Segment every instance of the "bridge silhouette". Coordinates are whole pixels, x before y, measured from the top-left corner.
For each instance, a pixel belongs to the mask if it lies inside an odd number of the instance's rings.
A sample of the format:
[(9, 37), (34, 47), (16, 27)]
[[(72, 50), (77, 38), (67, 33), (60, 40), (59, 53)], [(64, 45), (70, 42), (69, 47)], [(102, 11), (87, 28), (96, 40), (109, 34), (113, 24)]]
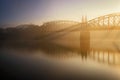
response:
[[(99, 30), (97, 31), (102, 30), (108, 30), (106, 31), (113, 30), (120, 30), (120, 13), (112, 13), (114, 14), (110, 14), (98, 17), (91, 20), (87, 21), (87, 17), (82, 17), (82, 22), (78, 23), (79, 24), (73, 25), (71, 26), (54, 32), (52, 32), (49, 34), (43, 36), (40, 38), (47, 39), (47, 37), (50, 41), (50, 39), (54, 39), (67, 34), (70, 32), (77, 31), (83, 31), (83, 27), (85, 31), (86, 30), (93, 31)], [(60, 23), (57, 21), (55, 22), (53, 23)], [(67, 21), (65, 21), (60, 22), (63, 23)]]
[[(91, 54), (90, 54), (92, 50), (92, 55), (94, 57), (96, 54), (93, 53), (96, 51), (98, 55), (98, 60), (99, 58), (99, 52), (101, 51), (97, 50), (94, 50), (94, 49), (90, 47), (90, 35), (91, 31), (107, 31), (120, 30), (120, 13), (112, 13), (114, 14), (110, 14), (98, 17), (91, 20), (87, 21), (87, 17), (86, 16), (84, 17), (83, 15), (82, 20), (83, 21), (75, 25), (69, 26), (71, 27), (66, 28), (53, 32), (50, 33), (41, 37), (42, 40), (48, 40), (50, 41), (63, 36), (70, 33), (70, 32), (79, 31), (80, 33), (80, 50), (79, 48), (80, 53), (82, 56), (82, 58), (87, 58), (88, 55), (91, 55)], [(107, 50), (108, 57), (108, 61), (110, 60), (109, 56), (110, 54), (110, 50)], [(113, 56), (113, 62), (115, 62), (115, 56)], [(103, 54), (103, 58), (104, 60), (104, 56)], [(64, 23), (64, 22), (65, 21), (61, 22)], [(119, 48), (118, 51), (120, 51)], [(56, 21), (55, 23), (57, 23)], [(104, 54), (104, 51), (103, 52)]]

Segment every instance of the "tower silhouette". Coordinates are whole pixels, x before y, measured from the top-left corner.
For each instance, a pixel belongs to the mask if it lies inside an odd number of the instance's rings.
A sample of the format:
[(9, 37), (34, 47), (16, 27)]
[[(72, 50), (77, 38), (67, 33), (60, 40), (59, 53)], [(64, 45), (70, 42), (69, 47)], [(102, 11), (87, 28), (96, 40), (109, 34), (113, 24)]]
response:
[(88, 54), (90, 51), (90, 31), (86, 28), (88, 28), (87, 17), (88, 16), (82, 16), (82, 25), (81, 23), (82, 27), (81, 29), (83, 30), (80, 30), (80, 52), (83, 58), (86, 58)]

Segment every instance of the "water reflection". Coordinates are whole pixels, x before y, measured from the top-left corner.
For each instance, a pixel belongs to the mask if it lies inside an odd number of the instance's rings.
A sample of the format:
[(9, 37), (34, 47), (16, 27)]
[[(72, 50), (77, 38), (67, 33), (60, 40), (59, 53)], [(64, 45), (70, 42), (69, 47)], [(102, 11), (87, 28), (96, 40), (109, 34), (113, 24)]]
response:
[(90, 48), (90, 31), (84, 30), (80, 32), (80, 52), (83, 59), (84, 57), (87, 58), (88, 54), (89, 56)]
[[(75, 33), (80, 35), (74, 36), (72, 31), (71, 34), (72, 35), (67, 36), (67, 38), (65, 38), (66, 36), (65, 37), (61, 39), (49, 40), (26, 40), (28, 41), (22, 40), (11, 40), (1, 41), (0, 44), (0, 52), (2, 57), (0, 58), (4, 66), (8, 65), (11, 66), (9, 69), (9, 67), (5, 68), (7, 67), (4, 68), (11, 71), (11, 72), (15, 71), (16, 72), (17, 71), (16, 67), (21, 66), (23, 66), (22, 73), (26, 72), (26, 68), (30, 67), (32, 66), (32, 69), (28, 70), (28, 72), (32, 70), (36, 75), (41, 74), (40, 76), (48, 74), (47, 75), (47, 77), (50, 76), (48, 79), (50, 79), (51, 76), (51, 73), (54, 78), (55, 76), (56, 75), (60, 77), (56, 79), (58, 79), (62, 77), (70, 77), (82, 79), (86, 80), (86, 79), (83, 78), (88, 78), (87, 80), (109, 80), (111, 79), (116, 80), (116, 79), (120, 73), (117, 73), (120, 71), (120, 67), (116, 72), (114, 68), (119, 67), (120, 63), (119, 57), (120, 57), (118, 44), (117, 46), (115, 41), (115, 45), (117, 49), (118, 50), (114, 50), (113, 46), (112, 49), (104, 48), (107, 46), (102, 45), (102, 48), (100, 43), (97, 43), (100, 45), (96, 45), (95, 42), (100, 41), (102, 42), (100, 38), (100, 40), (97, 39), (96, 41), (90, 38), (94, 35), (93, 34), (91, 35), (89, 31), (82, 31), (79, 33), (80, 32)], [(28, 58), (28, 56), (31, 56), (38, 59), (38, 61), (37, 62)], [(111, 44), (112, 41), (108, 40), (109, 41), (104, 41), (104, 43)], [(22, 55), (26, 55), (24, 58), (18, 57), (18, 54)], [(15, 54), (15, 56), (10, 54), (13, 53)], [(72, 39), (70, 43), (69, 40), (69, 39)], [(19, 70), (21, 71), (21, 67)], [(69, 42), (66, 44), (64, 43)], [(10, 57), (13, 56), (15, 57)], [(112, 66), (113, 68), (110, 67)], [(16, 70), (13, 69), (15, 68)], [(25, 67), (25, 70), (23, 70), (24, 69)], [(72, 48), (71, 46), (72, 44)], [(107, 68), (106, 66), (107, 64)], [(56, 73), (57, 70), (57, 74)]]
[(120, 61), (119, 56), (120, 58), (120, 53), (116, 51), (112, 51), (106, 50), (107, 51), (97, 50), (91, 50), (90, 55), (90, 56), (92, 59), (101, 63), (112, 65), (116, 66), (114, 65), (120, 65)]
[[(38, 67), (33, 69), (37, 69), (40, 68), (40, 72), (43, 71), (42, 74), (45, 73), (44, 70), (48, 70), (47, 72), (47, 74), (49, 73), (50, 75), (52, 71), (57, 71), (59, 74), (64, 75), (68, 74), (68, 71), (70, 75), (72, 75), (70, 78), (73, 76), (74, 76), (73, 79), (79, 76), (79, 77), (84, 79), (85, 77), (89, 79), (85, 79), (88, 80), (89, 80), (91, 76), (92, 78), (91, 79), (97, 80), (102, 79), (106, 79), (109, 80), (108, 78), (111, 78), (109, 76), (114, 74), (113, 78), (114, 77), (117, 78), (116, 75), (117, 76), (113, 71), (106, 68), (102, 70), (101, 69), (105, 67), (100, 63), (104, 64), (108, 64), (111, 65), (111, 64), (115, 66), (115, 65), (119, 65), (119, 54), (118, 52), (114, 52), (109, 50), (104, 50), (96, 49), (88, 47), (81, 52), (81, 47), (78, 49), (73, 49), (69, 47), (66, 47), (62, 45), (55, 43), (47, 41), (23, 41), (17, 42), (13, 41), (7, 42), (7, 41), (2, 44), (5, 44), (1, 46), (1, 48), (0, 52), (3, 53), (8, 53), (21, 54), (25, 55), (25, 54), (40, 58), (40, 62), (38, 63), (35, 62), (30, 60), (29, 64), (30, 63), (35, 65), (37, 64)], [(27, 57), (24, 59), (22, 57), (22, 62), (17, 62), (19, 61), (15, 59), (14, 61), (12, 58), (8, 59), (7, 60), (11, 60), (13, 61), (12, 64), (16, 61), (17, 67), (19, 63), (20, 64), (22, 64), (19, 66), (23, 65), (25, 59), (27, 59)], [(60, 64), (58, 64), (57, 60), (58, 59), (63, 62)], [(57, 67), (58, 68), (54, 67), (51, 68), (51, 65), (56, 65)], [(91, 75), (91, 69), (95, 74), (92, 74), (92, 77)], [(48, 57), (52, 59), (46, 60), (43, 59), (47, 58), (48, 58)], [(36, 73), (37, 72), (40, 74), (38, 71), (38, 70), (33, 71)], [(48, 61), (52, 61), (54, 63), (49, 63)], [(84, 47), (89, 46), (86, 43), (85, 41), (86, 46)], [(54, 75), (57, 73), (55, 72), (53, 73), (52, 74)], [(96, 75), (97, 71), (99, 73), (101, 73)], [(68, 65), (68, 61), (70, 64), (72, 65)], [(47, 65), (42, 67), (41, 67), (42, 65)], [(92, 69), (90, 65), (92, 65), (93, 68)], [(113, 74), (107, 74), (110, 73), (113, 72)], [(109, 72), (104, 74), (105, 71), (106, 73), (107, 71)], [(6, 57), (11, 57), (10, 55)], [(89, 62), (87, 63), (85, 65), (85, 62)], [(5, 59), (5, 64), (6, 62), (7, 61)], [(80, 66), (75, 66), (75, 65), (79, 65)], [(9, 61), (7, 62), (9, 63), (11, 62)], [(38, 65), (39, 63), (40, 65), (39, 67)], [(70, 66), (74, 66), (74, 68), (72, 67)], [(67, 65), (67, 67), (64, 66)], [(93, 77), (94, 75), (95, 79)], [(67, 64), (66, 62), (67, 59)], [(42, 56), (42, 60), (41, 58)], [(3, 59), (2, 57), (1, 59)], [(57, 64), (55, 64), (56, 62)], [(49, 68), (50, 70), (49, 72)], [(89, 68), (90, 70), (88, 70)], [(102, 72), (103, 70), (104, 72)], [(104, 76), (105, 78), (103, 78)], [(85, 53), (82, 53), (83, 52)], [(85, 55), (86, 54), (88, 55)], [(43, 56), (44, 55), (46, 56)], [(15, 64), (14, 65), (15, 67)], [(84, 78), (83, 77), (84, 75)], [(97, 79), (96, 78), (97, 76)], [(24, 65), (25, 65), (26, 63)]]
[[(113, 66), (118, 65), (116, 66), (120, 65), (120, 61), (119, 56), (120, 58), (120, 53), (118, 51), (106, 50), (104, 48), (104, 50), (92, 48), (88, 47), (88, 45), (86, 45), (90, 43), (87, 43), (84, 41), (82, 44), (85, 42), (84, 48), (84, 49), (81, 50), (81, 46), (80, 49), (74, 49), (59, 45), (55, 43), (45, 42), (41, 41), (43, 42), (36, 41), (31, 43), (25, 42), (12, 42), (14, 43), (10, 42), (5, 42), (3, 46), (1, 46), (1, 50), (3, 51), (4, 50), (8, 50), (10, 49), (16, 51), (16, 53), (26, 54), (29, 53), (27, 54), (32, 54), (32, 55), (36, 54), (35, 52), (42, 52), (42, 53), (51, 57), (58, 58), (67, 58), (76, 56), (80, 56), (81, 60), (85, 60), (89, 58), (90, 59), (99, 63), (100, 63), (111, 65), (115, 65)], [(24, 51), (29, 51), (24, 53), (23, 53)], [(38, 54), (40, 53), (36, 53)]]

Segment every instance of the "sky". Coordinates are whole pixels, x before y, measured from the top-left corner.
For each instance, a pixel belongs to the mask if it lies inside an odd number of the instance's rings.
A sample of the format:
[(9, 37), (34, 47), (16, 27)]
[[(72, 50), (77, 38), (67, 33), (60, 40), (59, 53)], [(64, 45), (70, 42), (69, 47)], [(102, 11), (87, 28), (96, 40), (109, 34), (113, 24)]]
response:
[(120, 12), (120, 0), (0, 0), (0, 24), (6, 24), (10, 23), (13, 24), (22, 24), (26, 23), (35, 24), (40, 24), (48, 21), (61, 20), (67, 20), (78, 21), (80, 22), (83, 15), (87, 16), (89, 20), (96, 17), (112, 13), (115, 13)]

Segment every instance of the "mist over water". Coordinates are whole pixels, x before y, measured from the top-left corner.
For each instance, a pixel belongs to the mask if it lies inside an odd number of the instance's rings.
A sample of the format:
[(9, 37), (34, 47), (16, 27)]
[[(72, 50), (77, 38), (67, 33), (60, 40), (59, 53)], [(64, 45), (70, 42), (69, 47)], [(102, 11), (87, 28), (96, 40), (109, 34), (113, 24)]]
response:
[[(87, 80), (91, 79), (98, 80), (104, 79), (105, 80), (109, 80), (113, 79), (115, 80), (120, 79), (119, 77), (120, 73), (119, 74), (120, 68), (120, 62), (119, 43), (119, 31), (112, 32), (106, 31), (96, 32), (98, 31), (92, 32), (90, 34), (90, 40), (86, 40), (91, 42), (87, 44), (85, 40), (81, 41), (86, 44), (84, 46), (80, 44), (81, 40), (82, 40), (80, 36), (81, 35), (79, 31), (74, 32), (74, 31), (68, 34), (58, 38), (50, 39), (42, 41), (40, 40), (17, 41), (10, 41), (8, 40), (1, 43), (0, 49), (1, 56), (0, 61), (2, 64), (2, 69), (5, 70), (3, 74), (5, 75), (9, 75), (8, 77), (16, 78), (13, 76), (17, 76), (18, 80), (21, 79), (36, 79), (34, 78), (41, 79), (59, 79), (63, 80), (70, 79), (82, 79)], [(82, 51), (82, 47), (87, 48), (83, 50)]]

